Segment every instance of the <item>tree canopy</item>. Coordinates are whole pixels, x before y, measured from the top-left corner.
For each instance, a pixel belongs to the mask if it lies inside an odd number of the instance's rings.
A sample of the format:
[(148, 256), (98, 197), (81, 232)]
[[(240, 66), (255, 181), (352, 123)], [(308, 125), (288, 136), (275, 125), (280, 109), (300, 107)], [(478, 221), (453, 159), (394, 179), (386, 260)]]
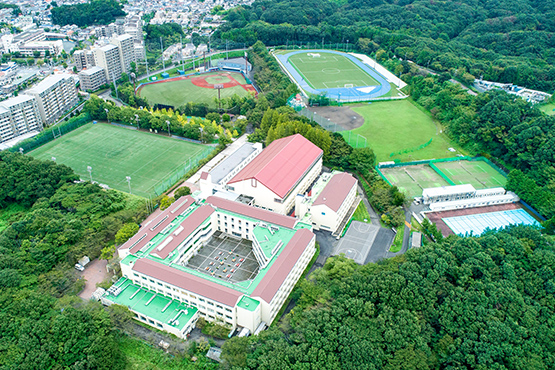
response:
[(105, 25), (113, 22), (116, 17), (125, 16), (122, 3), (115, 0), (92, 0), (87, 3), (57, 6), (51, 9), (53, 23), (62, 26), (75, 24), (80, 27), (84, 27), (94, 25)]
[(334, 257), (299, 285), (302, 293), (296, 306), (280, 325), (249, 339), (233, 338), (224, 345), (222, 357), (231, 365), (254, 369), (298, 368), (315, 369), (458, 369), (468, 368), (489, 369), (545, 369), (555, 367), (555, 360), (552, 336), (555, 331), (553, 290), (555, 274), (555, 256), (548, 240), (535, 228), (518, 226), (499, 232), (489, 232), (481, 237), (451, 237), (441, 242), (410, 250), (405, 255), (376, 264), (361, 266), (343, 257)]

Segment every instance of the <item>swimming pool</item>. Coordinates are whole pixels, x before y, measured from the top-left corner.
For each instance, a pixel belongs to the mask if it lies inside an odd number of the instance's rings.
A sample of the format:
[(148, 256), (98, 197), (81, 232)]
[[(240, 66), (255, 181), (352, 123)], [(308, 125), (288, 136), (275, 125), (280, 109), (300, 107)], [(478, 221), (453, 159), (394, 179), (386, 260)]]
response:
[(449, 228), (456, 234), (463, 236), (473, 234), (471, 235), (477, 236), (481, 235), (487, 228), (492, 229), (499, 229), (509, 225), (517, 225), (521, 224), (528, 225), (540, 225), (532, 216), (522, 209), (517, 209), (515, 210), (511, 210), (485, 213), (453, 217), (448, 217), (442, 219)]

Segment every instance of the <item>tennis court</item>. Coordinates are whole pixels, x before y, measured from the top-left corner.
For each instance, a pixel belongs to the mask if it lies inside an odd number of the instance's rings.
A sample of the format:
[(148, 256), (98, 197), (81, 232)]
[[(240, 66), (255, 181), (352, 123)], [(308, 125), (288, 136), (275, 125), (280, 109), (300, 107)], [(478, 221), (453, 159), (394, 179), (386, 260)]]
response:
[(505, 176), (499, 172), (486, 162), (481, 160), (474, 161), (460, 160), (461, 161), (441, 162), (437, 162), (433, 164), (450, 179), (455, 185), (464, 184), (471, 184), (477, 189), (491, 188), (496, 187), (504, 187), (507, 181)]
[(380, 84), (377, 81), (359, 67), (352, 61), (346, 57), (340, 54), (313, 51), (311, 52), (295, 54), (289, 57), (289, 61), (304, 79), (312, 88), (319, 89), (335, 88), (369, 86), (376, 86)]
[(397, 186), (402, 191), (406, 193), (410, 198), (421, 196), (424, 188), (440, 187), (449, 185), (436, 171), (426, 164), (419, 165), (415, 165), (389, 168), (381, 168), (380, 171), (392, 185)]
[[(57, 163), (64, 164), (70, 167), (84, 180), (92, 180), (118, 190), (129, 192), (129, 185), (126, 180), (127, 176), (131, 177), (130, 184), (132, 194), (143, 196), (152, 195), (154, 186), (166, 178), (176, 170), (183, 168), (188, 161), (195, 158), (206, 150), (207, 146), (103, 123), (93, 124), (89, 123), (71, 132), (32, 151), (28, 154), (38, 159), (49, 160), (54, 157)], [(91, 173), (86, 169), (91, 166)]]
[(441, 218), (455, 234), (463, 236), (470, 235), (478, 236), (488, 229), (500, 229), (510, 225), (534, 225), (539, 226), (539, 223), (528, 213), (523, 209), (517, 209), (511, 210), (474, 214), (454, 217)]

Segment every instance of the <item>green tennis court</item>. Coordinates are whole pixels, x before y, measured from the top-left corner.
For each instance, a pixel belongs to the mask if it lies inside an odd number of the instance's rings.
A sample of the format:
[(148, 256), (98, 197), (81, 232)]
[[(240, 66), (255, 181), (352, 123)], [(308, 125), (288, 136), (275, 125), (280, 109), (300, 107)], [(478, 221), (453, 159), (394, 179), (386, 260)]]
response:
[(329, 53), (319, 51), (317, 52), (311, 52), (295, 54), (288, 58), (288, 60), (310, 86), (315, 89), (338, 88), (364, 86), (375, 86), (380, 85), (377, 81), (348, 58), (339, 54)]
[(380, 170), (392, 185), (397, 186), (402, 191), (406, 193), (410, 198), (421, 196), (423, 189), (428, 188), (445, 186), (450, 185), (435, 171), (429, 165), (425, 164), (426, 165), (417, 165), (388, 168), (381, 168)]
[(491, 166), (487, 162), (480, 160), (475, 161), (461, 160), (462, 161), (442, 162), (437, 162), (433, 164), (456, 184), (472, 184), (476, 189), (480, 189), (496, 187), (504, 187), (507, 181), (506, 177)]
[[(83, 180), (90, 180), (91, 175), (94, 181), (125, 192), (129, 192), (129, 186), (126, 180), (126, 175), (131, 177), (131, 193), (145, 197), (153, 194), (153, 186), (165, 179), (174, 171), (184, 167), (189, 159), (193, 159), (206, 150), (207, 146), (103, 123), (85, 125), (30, 152), (30, 155), (38, 159), (49, 160), (55, 157), (56, 162), (67, 165), (73, 169)], [(92, 168), (91, 174), (87, 170), (88, 165)]]

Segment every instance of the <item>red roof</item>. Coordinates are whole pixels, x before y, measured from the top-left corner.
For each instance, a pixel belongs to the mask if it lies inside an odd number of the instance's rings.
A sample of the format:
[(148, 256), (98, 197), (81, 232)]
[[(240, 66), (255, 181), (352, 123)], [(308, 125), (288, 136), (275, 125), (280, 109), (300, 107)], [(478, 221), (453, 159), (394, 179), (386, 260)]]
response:
[[(181, 242), (182, 242), (214, 212), (214, 209), (208, 205), (203, 205), (195, 210), (192, 214), (191, 213), (181, 225), (182, 229), (179, 228), (171, 234), (156, 248), (151, 251), (150, 254), (163, 259), (167, 258), (170, 253), (178, 247)], [(164, 243), (167, 239), (171, 238), (169, 242), (165, 245)], [(163, 245), (160, 251), (157, 249)], [(179, 231), (177, 235), (174, 234)]]
[(233, 307), (243, 294), (239, 292), (208, 280), (160, 263), (144, 258), (137, 260), (133, 266), (133, 270), (175, 286), (185, 289), (199, 295)]
[(203, 180), (207, 180), (208, 178), (209, 173), (205, 171), (204, 170), (201, 174), (200, 179)]
[(312, 206), (322, 205), (326, 205), (333, 211), (337, 212), (347, 197), (357, 180), (351, 175), (347, 173), (340, 173), (333, 176), (314, 202)]
[(285, 280), (310, 242), (315, 236), (309, 229), (299, 229), (295, 234), (271, 266), (250, 297), (259, 297), (270, 303)]
[(174, 220), (177, 216), (194, 203), (194, 199), (190, 196), (186, 196), (180, 198), (153, 220), (144, 226), (130, 239), (119, 248), (122, 249), (130, 249), (130, 253), (135, 253), (148, 243), (156, 235)]
[(211, 204), (216, 207), (232, 212), (281, 226), (289, 228), (294, 228), (297, 220), (295, 218), (279, 214), (237, 202), (214, 196), (211, 196), (206, 199), (206, 203)]
[(322, 155), (323, 151), (300, 134), (290, 136), (280, 139), (274, 141), (228, 182), (233, 183), (251, 179), (255, 179), (283, 199), (294, 187), (305, 174)]

